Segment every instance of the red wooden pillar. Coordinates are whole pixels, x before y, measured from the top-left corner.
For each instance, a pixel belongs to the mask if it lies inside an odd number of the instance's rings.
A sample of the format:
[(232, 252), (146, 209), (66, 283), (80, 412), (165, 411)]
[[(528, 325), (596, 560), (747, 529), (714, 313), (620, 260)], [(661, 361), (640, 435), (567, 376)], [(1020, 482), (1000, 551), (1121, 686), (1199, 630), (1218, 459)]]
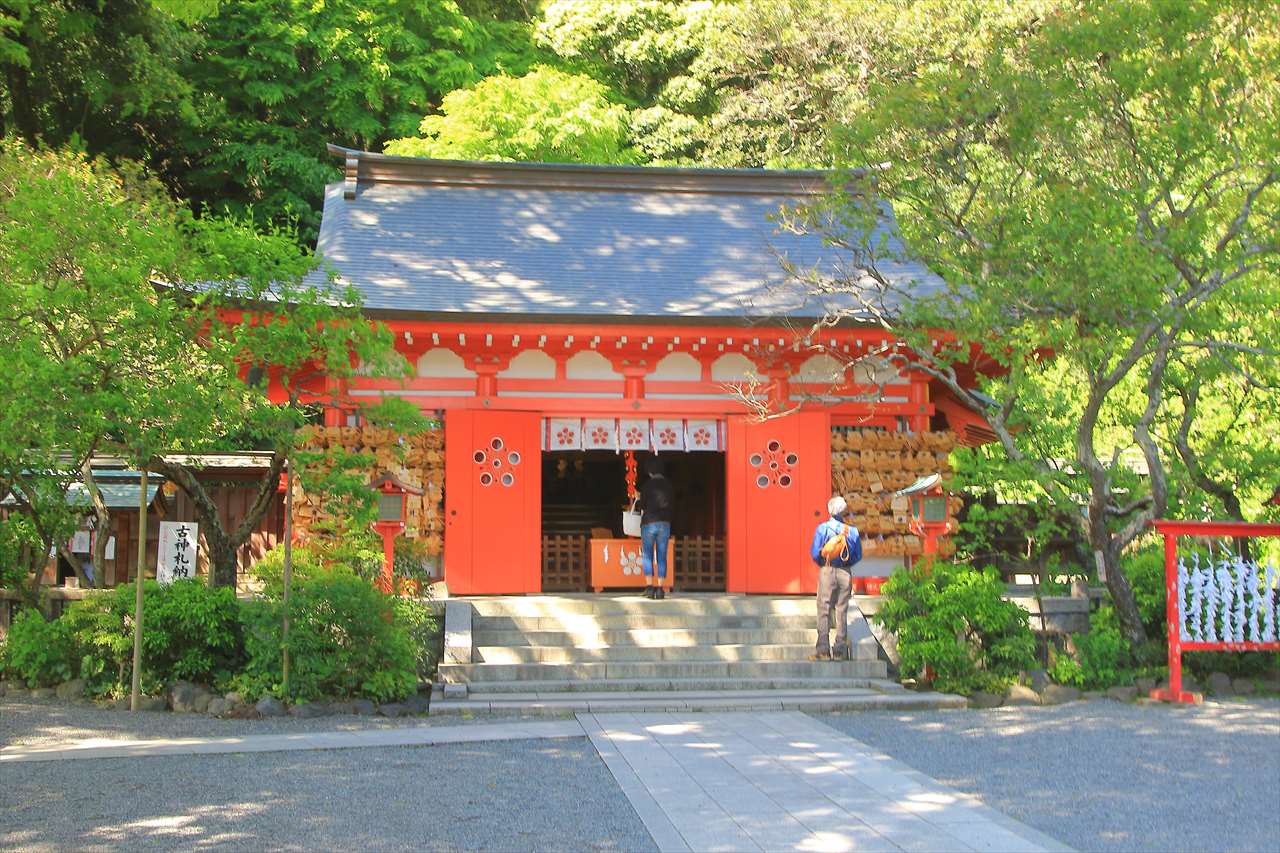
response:
[(917, 433), (929, 431), (930, 419), (928, 412), (929, 394), (929, 386), (926, 378), (918, 374), (910, 374), (909, 400), (914, 411), (909, 417), (909, 427), (911, 432)]

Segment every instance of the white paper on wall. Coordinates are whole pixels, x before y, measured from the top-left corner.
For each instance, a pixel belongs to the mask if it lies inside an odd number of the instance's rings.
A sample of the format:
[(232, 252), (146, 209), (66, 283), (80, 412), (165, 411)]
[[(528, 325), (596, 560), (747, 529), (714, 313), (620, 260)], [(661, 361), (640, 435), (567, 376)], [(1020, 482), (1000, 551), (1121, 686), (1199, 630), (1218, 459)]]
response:
[(92, 549), (91, 540), (91, 532), (87, 530), (81, 530), (75, 532), (72, 537), (69, 550), (74, 553), (90, 553)]

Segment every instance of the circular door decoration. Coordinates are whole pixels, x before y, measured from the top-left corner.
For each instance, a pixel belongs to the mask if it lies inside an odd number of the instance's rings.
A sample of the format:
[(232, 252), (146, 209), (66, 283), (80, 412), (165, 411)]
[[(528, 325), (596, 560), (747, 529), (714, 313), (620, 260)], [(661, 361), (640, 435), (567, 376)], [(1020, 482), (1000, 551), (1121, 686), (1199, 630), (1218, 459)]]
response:
[(785, 450), (780, 441), (774, 439), (768, 441), (763, 451), (751, 454), (747, 461), (755, 471), (755, 482), (758, 488), (767, 488), (772, 485), (782, 488), (789, 488), (794, 481), (793, 469), (798, 463), (798, 454)]
[(507, 487), (513, 486), (516, 480), (514, 469), (521, 463), (521, 455), (517, 450), (506, 450), (505, 442), (501, 437), (495, 436), (482, 448), (476, 450), (472, 456), (479, 474), (480, 485), (487, 487), (497, 483)]

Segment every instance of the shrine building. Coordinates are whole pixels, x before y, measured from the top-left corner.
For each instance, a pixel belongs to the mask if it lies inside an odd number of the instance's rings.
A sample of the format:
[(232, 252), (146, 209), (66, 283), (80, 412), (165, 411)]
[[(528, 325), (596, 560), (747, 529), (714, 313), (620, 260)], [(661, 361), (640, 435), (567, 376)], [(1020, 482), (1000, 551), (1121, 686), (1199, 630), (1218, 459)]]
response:
[[(622, 537), (621, 513), (627, 506), (627, 462), (658, 453), (677, 491), (671, 558), (675, 589), (759, 593), (808, 593), (816, 587), (808, 543), (833, 491), (846, 494), (869, 547), (860, 575), (886, 576), (892, 567), (945, 544), (946, 504), (925, 513), (902, 492), (936, 489), (951, 445), (988, 440), (985, 424), (923, 374), (868, 357), (845, 369), (851, 359), (885, 351), (895, 340), (870, 323), (845, 322), (807, 339), (812, 323), (834, 305), (787, 280), (782, 262), (834, 272), (848, 261), (819, 238), (781, 228), (775, 214), (830, 192), (828, 172), (462, 162), (398, 157), (330, 147), (345, 164), (345, 179), (327, 188), (317, 249), (342, 283), (360, 290), (367, 316), (388, 325), (415, 374), (407, 381), (358, 377), (339, 392), (354, 406), (382, 395), (398, 395), (444, 421), (442, 505), (419, 521), (443, 538), (443, 576), (451, 594), (503, 594), (621, 588), (644, 585), (633, 555), (639, 540)], [(919, 293), (935, 292), (944, 283), (922, 265), (902, 261), (879, 270)], [(899, 247), (892, 217), (885, 215), (883, 237)], [(329, 414), (330, 427), (354, 425), (354, 415)]]

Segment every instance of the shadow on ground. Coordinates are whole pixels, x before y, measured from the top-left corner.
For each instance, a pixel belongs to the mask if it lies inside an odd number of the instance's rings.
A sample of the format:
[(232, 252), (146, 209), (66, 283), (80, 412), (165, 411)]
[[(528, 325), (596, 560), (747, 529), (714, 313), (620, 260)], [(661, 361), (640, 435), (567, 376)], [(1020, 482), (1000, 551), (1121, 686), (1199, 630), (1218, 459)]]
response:
[(1273, 851), (1280, 849), (1280, 700), (1259, 699), (1199, 706), (1131, 705), (1107, 701), (1080, 702), (1054, 707), (1001, 708), (990, 711), (960, 711), (814, 715), (820, 720), (959, 790), (980, 796), (987, 804), (1081, 850), (1120, 851), (1138, 850)]
[(148, 849), (563, 850), (653, 850), (651, 838), (588, 741), (579, 739), (550, 743), (539, 741), (307, 752), (84, 760), (0, 766), (0, 849)]

